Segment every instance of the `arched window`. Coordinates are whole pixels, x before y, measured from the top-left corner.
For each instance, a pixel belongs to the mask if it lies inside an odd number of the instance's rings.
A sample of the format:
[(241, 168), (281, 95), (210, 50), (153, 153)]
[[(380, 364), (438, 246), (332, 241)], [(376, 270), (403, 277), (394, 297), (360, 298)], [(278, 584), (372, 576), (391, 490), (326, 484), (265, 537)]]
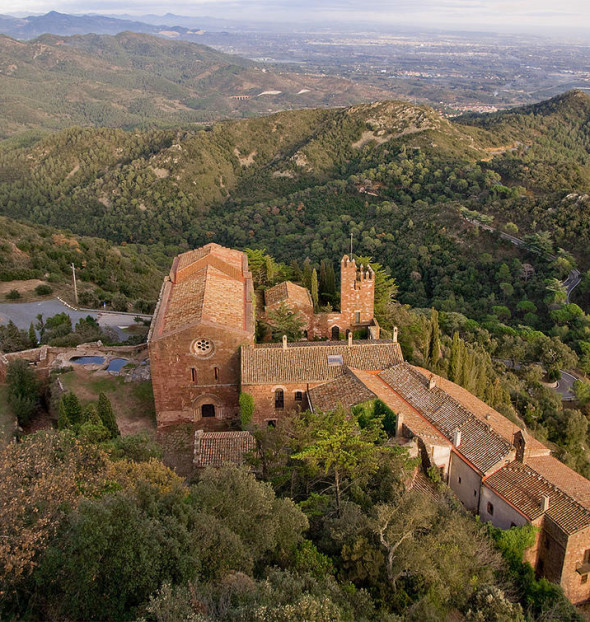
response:
[(338, 326), (334, 326), (331, 330), (331, 339), (334, 340), (339, 340), (340, 336), (340, 330)]
[(275, 409), (283, 409), (284, 407), (284, 393), (283, 389), (276, 389), (275, 392)]

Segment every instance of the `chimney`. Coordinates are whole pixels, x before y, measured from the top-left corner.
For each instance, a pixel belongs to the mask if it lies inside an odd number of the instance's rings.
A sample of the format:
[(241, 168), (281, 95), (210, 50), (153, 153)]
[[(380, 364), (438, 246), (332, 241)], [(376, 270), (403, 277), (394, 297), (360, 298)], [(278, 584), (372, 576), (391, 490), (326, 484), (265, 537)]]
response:
[(393, 342), (396, 343), (398, 342), (398, 328), (396, 325), (393, 330)]
[(454, 430), (453, 437), (453, 443), (455, 447), (456, 447), (460, 446), (462, 434), (460, 429), (458, 428)]
[(283, 335), (282, 340), (282, 344), (283, 350), (287, 350), (287, 336), (285, 335)]
[(434, 375), (431, 374), (428, 384), (428, 390), (431, 390), (435, 388), (436, 386), (436, 381)]
[(549, 508), (550, 498), (548, 495), (543, 495), (541, 499), (541, 505), (543, 513), (547, 512)]
[(348, 338), (347, 336), (348, 341), (348, 345), (349, 347), (352, 346), (353, 342), (353, 335), (352, 331), (349, 331), (348, 334)]

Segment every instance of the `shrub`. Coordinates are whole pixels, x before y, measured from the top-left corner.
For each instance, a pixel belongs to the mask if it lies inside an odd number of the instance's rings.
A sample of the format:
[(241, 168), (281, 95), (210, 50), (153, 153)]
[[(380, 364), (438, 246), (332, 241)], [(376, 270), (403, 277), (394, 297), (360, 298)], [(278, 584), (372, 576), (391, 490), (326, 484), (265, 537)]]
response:
[(128, 301), (125, 295), (118, 293), (113, 296), (111, 300), (111, 305), (114, 311), (126, 312), (128, 308)]
[(242, 429), (246, 429), (251, 422), (253, 416), (254, 410), (254, 400), (251, 394), (245, 393), (241, 393), (239, 397), (240, 417)]
[(40, 284), (42, 285), (38, 285), (35, 289), (36, 294), (40, 296), (45, 296), (49, 295), (53, 293), (53, 289), (49, 285), (45, 284)]
[(15, 289), (11, 289), (6, 295), (6, 299), (11, 300), (15, 300), (21, 298), (21, 295), (19, 291)]

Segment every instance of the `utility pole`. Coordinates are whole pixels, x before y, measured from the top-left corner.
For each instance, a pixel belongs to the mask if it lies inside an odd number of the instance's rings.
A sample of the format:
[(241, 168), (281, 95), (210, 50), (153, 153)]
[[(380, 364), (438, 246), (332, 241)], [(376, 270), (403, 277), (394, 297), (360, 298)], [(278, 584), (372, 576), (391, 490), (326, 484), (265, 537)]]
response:
[(78, 299), (77, 286), (76, 279), (75, 266), (73, 262), (71, 265), (72, 268), (73, 280), (74, 293), (75, 301), (76, 305), (78, 305)]

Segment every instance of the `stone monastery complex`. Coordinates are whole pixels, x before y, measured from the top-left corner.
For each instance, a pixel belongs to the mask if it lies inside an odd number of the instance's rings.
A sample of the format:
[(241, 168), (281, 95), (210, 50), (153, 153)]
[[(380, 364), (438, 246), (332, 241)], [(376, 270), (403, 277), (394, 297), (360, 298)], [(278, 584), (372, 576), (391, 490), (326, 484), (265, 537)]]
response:
[[(460, 386), (405, 362), (395, 331), (393, 340), (379, 339), (379, 325), (373, 316), (374, 296), (374, 274), (345, 255), (341, 263), (341, 312), (315, 314), (308, 290), (288, 281), (267, 289), (260, 316), (284, 303), (301, 316), (308, 341), (256, 344), (253, 282), (245, 253), (212, 244), (177, 256), (163, 286), (148, 339), (158, 426), (190, 421), (196, 427), (195, 462), (198, 467), (236, 459), (256, 446), (250, 433), (238, 431), (240, 392), (251, 394), (254, 402), (253, 424), (268, 426), (298, 410), (326, 411), (341, 405), (348, 407), (379, 398), (397, 414), (397, 432), (393, 442), (407, 447), (412, 455), (420, 456), (424, 468), (437, 467), (443, 479), (468, 510), (501, 529), (529, 523), (539, 527), (535, 544), (525, 555), (538, 575), (560, 584), (574, 604), (590, 599), (590, 482), (551, 456), (551, 450)], [(367, 340), (353, 340), (354, 331), (365, 330)]]

